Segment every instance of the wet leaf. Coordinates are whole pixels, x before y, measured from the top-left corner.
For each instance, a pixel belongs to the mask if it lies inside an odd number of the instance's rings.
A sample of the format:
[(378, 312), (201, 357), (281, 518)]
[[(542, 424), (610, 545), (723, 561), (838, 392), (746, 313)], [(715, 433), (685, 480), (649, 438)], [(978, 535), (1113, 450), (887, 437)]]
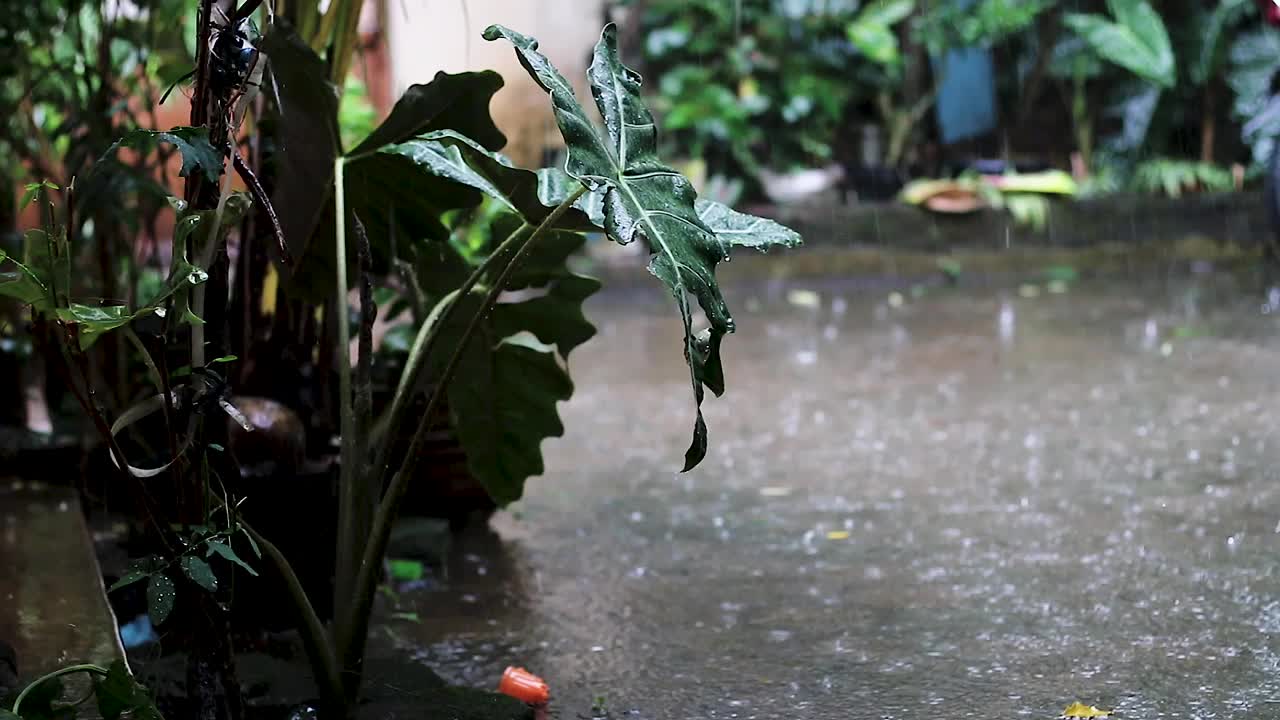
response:
[[(684, 325), (684, 350), (695, 398), (696, 418), (692, 441), (685, 455), (684, 470), (692, 469), (706, 456), (707, 432), (701, 409), (705, 386), (717, 394), (723, 391), (723, 371), (719, 354), (721, 338), (734, 330), (733, 320), (713, 276), (716, 264), (727, 257), (733, 240), (719, 237), (698, 215), (695, 205), (696, 194), (689, 181), (657, 158), (656, 125), (640, 94), (640, 76), (622, 64), (617, 53), (616, 27), (611, 24), (604, 29), (588, 73), (593, 96), (605, 123), (605, 133), (599, 130), (576, 100), (572, 86), (540, 51), (535, 39), (495, 24), (484, 31), (486, 40), (506, 39), (512, 43), (523, 66), (551, 98), (557, 122), (568, 147), (567, 172), (601, 198), (605, 233), (620, 245), (644, 238), (652, 254), (649, 270), (672, 290)], [(695, 335), (689, 294), (696, 296), (711, 326)]]
[(182, 162), (179, 176), (186, 177), (197, 171), (201, 172), (209, 182), (216, 182), (221, 174), (223, 167), (223, 156), (209, 141), (206, 127), (175, 127), (165, 131), (137, 129), (124, 135), (104, 152), (103, 158), (112, 157), (119, 148), (124, 147), (139, 149), (148, 149), (160, 141), (174, 145), (181, 152)]
[[(526, 479), (542, 474), (544, 468), (540, 445), (543, 439), (564, 434), (556, 404), (569, 398), (574, 388), (553, 347), (541, 342), (528, 332), (502, 338), (496, 329), (504, 309), (501, 305), (494, 310), (492, 323), (484, 325), (468, 343), (457, 375), (446, 391), (458, 438), (466, 452), (468, 467), (495, 502), (503, 506), (520, 498)], [(467, 318), (479, 310), (480, 298), (473, 294), (459, 300), (463, 305), (456, 317)], [(461, 320), (443, 328), (442, 341), (457, 344), (463, 329)], [(509, 328), (518, 322), (508, 314), (500, 325)]]
[(45, 180), (37, 183), (29, 183), (24, 186), (24, 192), (19, 202), (19, 211), (24, 210), (40, 193), (42, 189), (56, 190), (60, 189), (59, 186), (51, 182)]
[(1087, 706), (1079, 702), (1073, 702), (1063, 710), (1061, 718), (1103, 718), (1108, 717), (1113, 713), (1110, 711), (1105, 711), (1100, 709), (1095, 706)]
[(500, 74), (490, 71), (453, 74), (438, 72), (429, 84), (417, 84), (410, 86), (398, 100), (386, 120), (352, 151), (351, 155), (374, 151), (388, 144), (401, 143), (428, 132), (448, 128), (464, 134), (485, 148), (496, 151), (506, 144), (506, 139), (493, 122), (488, 110), (491, 98), (504, 84)]
[(225, 543), (217, 541), (209, 541), (207, 544), (208, 550), (205, 557), (210, 557), (215, 554), (225, 559), (238, 565), (252, 576), (258, 576), (258, 573), (235, 553), (231, 546)]
[(698, 199), (695, 204), (699, 218), (720, 238), (735, 247), (751, 248), (764, 252), (775, 247), (790, 248), (799, 247), (802, 243), (802, 238), (798, 233), (774, 221), (735, 211), (727, 206), (710, 200)]
[(149, 615), (153, 624), (157, 626), (165, 621), (174, 607), (176, 595), (176, 589), (172, 580), (166, 574), (161, 573), (151, 576), (146, 591), (146, 595)]
[(152, 573), (138, 570), (131, 570), (120, 578), (107, 589), (109, 593), (117, 590), (150, 577)]
[[(422, 135), (402, 143), (384, 146), (377, 152), (402, 156), (412, 161), (416, 167), (429, 174), (479, 191), (495, 199), (532, 225), (538, 225), (559, 202), (542, 197), (539, 174), (512, 166), (507, 158), (488, 150), (475, 141), (451, 130), (443, 130)], [(590, 231), (595, 227), (583, 212), (571, 212), (561, 217), (557, 227)], [(353, 167), (359, 167), (359, 161), (353, 161)]]
[(85, 305), (78, 303), (71, 303), (68, 307), (56, 309), (57, 316), (63, 323), (76, 326), (79, 345), (81, 350), (87, 349), (106, 333), (132, 322), (134, 315), (128, 312), (128, 307), (124, 305), (103, 306), (99, 307)]
[(122, 661), (117, 660), (110, 665), (106, 678), (94, 678), (94, 690), (97, 700), (98, 710), (104, 720), (118, 720), (125, 715), (132, 720), (163, 720), (159, 712), (146, 689), (139, 684), (130, 674)]
[(279, 96), (280, 112), (280, 150), (277, 156), (277, 181), (270, 201), (277, 212), (286, 241), (296, 261), (301, 261), (325, 208), (330, 201), (334, 161), (340, 146), (338, 120), (339, 99), (337, 89), (329, 82), (326, 64), (291, 27), (284, 23), (277, 23), (260, 41), (259, 48), (270, 60), (270, 67)]
[(7, 261), (17, 269), (0, 272), (0, 295), (13, 298), (24, 304), (32, 306), (39, 310), (49, 307), (50, 303), (49, 291), (38, 276), (27, 266), (8, 256), (4, 251), (0, 249), (0, 266), (4, 265)]
[(182, 558), (181, 563), (184, 574), (195, 583), (209, 592), (215, 592), (217, 588), (217, 579), (208, 563), (198, 557), (188, 556)]

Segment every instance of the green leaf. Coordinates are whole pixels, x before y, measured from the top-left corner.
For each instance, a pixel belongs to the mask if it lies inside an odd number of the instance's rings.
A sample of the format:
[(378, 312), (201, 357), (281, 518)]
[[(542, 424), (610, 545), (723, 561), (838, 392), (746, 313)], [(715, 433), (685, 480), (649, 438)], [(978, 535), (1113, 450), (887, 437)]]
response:
[[(408, 158), (419, 168), (430, 174), (479, 191), (495, 199), (533, 226), (539, 224), (558, 203), (545, 201), (541, 193), (540, 180), (538, 173), (513, 167), (507, 158), (489, 151), (474, 141), (451, 130), (444, 130), (425, 134), (404, 143), (384, 146), (378, 152)], [(571, 211), (560, 218), (559, 227), (586, 230), (594, 227), (583, 212)]]
[(130, 570), (108, 588), (108, 593), (114, 592), (119, 589), (150, 577), (152, 573), (140, 570)]
[(84, 350), (89, 348), (104, 334), (129, 323), (134, 317), (125, 305), (95, 307), (72, 302), (69, 307), (57, 308), (56, 315), (63, 323), (76, 326), (80, 349)]
[[(733, 331), (733, 320), (713, 276), (716, 264), (728, 256), (730, 243), (716, 236), (699, 218), (694, 206), (695, 192), (687, 179), (661, 163), (656, 154), (656, 125), (640, 96), (640, 76), (619, 62), (615, 25), (606, 26), (596, 47), (588, 75), (593, 95), (607, 130), (601, 134), (576, 100), (572, 86), (538, 50), (535, 39), (496, 25), (485, 30), (486, 40), (506, 39), (514, 45), (520, 62), (540, 86), (550, 94), (557, 121), (568, 146), (567, 172), (602, 197), (606, 235), (622, 245), (643, 237), (652, 253), (649, 271), (669, 286), (677, 303), (684, 326), (684, 353), (689, 365), (697, 412), (692, 443), (686, 453), (684, 470), (693, 468), (705, 457), (708, 436), (700, 408), (705, 386), (717, 392), (724, 388), (718, 348), (723, 335)], [(711, 327), (695, 336), (689, 294), (696, 296)]]
[[(338, 120), (339, 97), (336, 89), (328, 80), (327, 65), (296, 32), (284, 22), (278, 22), (259, 42), (259, 50), (269, 58), (271, 71), (278, 89), (280, 109), (276, 181), (271, 200), (279, 219), (282, 231), (296, 262), (301, 263), (310, 246), (313, 234), (330, 202), (334, 162), (340, 147)], [(320, 247), (333, 244), (320, 241)]]
[(132, 720), (163, 720), (159, 712), (146, 689), (136, 682), (122, 661), (117, 660), (108, 667), (108, 673), (106, 677), (94, 679), (94, 693), (97, 699), (98, 712), (104, 720), (117, 720), (126, 716)]
[(506, 139), (493, 122), (488, 109), (494, 94), (503, 87), (503, 78), (497, 72), (486, 71), (455, 74), (438, 72), (430, 83), (411, 85), (398, 100), (385, 121), (348, 154), (353, 156), (376, 151), (386, 145), (400, 143), (427, 132), (448, 129), (453, 130), (475, 140), (482, 147), (496, 151), (505, 145)]
[(1112, 22), (1102, 16), (1090, 14), (1070, 13), (1064, 16), (1064, 23), (1081, 38), (1103, 59), (1126, 69), (1144, 79), (1166, 88), (1172, 88), (1176, 80), (1175, 58), (1166, 29), (1158, 13), (1144, 0), (1112, 0), (1110, 4), (1119, 22)]
[(46, 180), (36, 183), (29, 183), (24, 186), (24, 192), (19, 202), (19, 211), (24, 210), (40, 193), (41, 189), (59, 190), (59, 186)]
[(1220, 69), (1225, 59), (1228, 30), (1244, 17), (1250, 5), (1248, 0), (1221, 0), (1209, 15), (1206, 23), (1204, 36), (1200, 43), (1197, 61), (1193, 66), (1192, 79), (1198, 85), (1202, 85), (1210, 80)]
[(21, 717), (6, 709), (0, 707), (0, 720), (23, 720)]
[(26, 305), (30, 305), (39, 310), (46, 310), (50, 305), (50, 292), (40, 279), (30, 268), (7, 255), (4, 251), (0, 249), (0, 266), (8, 259), (18, 269), (9, 271), (0, 271), (0, 295), (11, 297)]
[(240, 531), (246, 539), (257, 558), (262, 559), (262, 554), (259, 545), (250, 533), (242, 527)]
[(205, 557), (210, 557), (215, 554), (229, 561), (238, 565), (252, 576), (258, 576), (258, 573), (235, 553), (231, 546), (225, 543), (217, 541), (209, 541), (207, 544), (208, 550)]
[[(569, 272), (565, 261), (584, 244), (581, 234), (554, 230), (531, 247), (505, 287), (510, 290), (535, 289), (543, 291), (525, 300), (499, 302), (490, 312), (467, 347), (447, 395), (453, 419), (470, 471), (495, 501), (503, 505), (521, 497), (526, 479), (543, 471), (540, 444), (543, 438), (560, 435), (563, 429), (557, 413), (557, 403), (568, 398), (573, 386), (557, 354), (563, 358), (596, 332), (582, 313), (582, 302), (601, 287), (598, 281)], [(439, 288), (455, 288), (472, 270), (453, 245), (439, 245), (444, 255), (432, 265), (439, 275), (429, 282)], [(457, 344), (471, 316), (479, 309), (479, 293), (461, 299), (460, 311), (440, 331), (442, 344)], [(507, 212), (492, 218), (485, 252), (523, 223), (517, 216)], [(455, 291), (437, 304), (430, 316), (435, 319), (442, 304), (457, 296)], [(429, 373), (439, 370), (444, 358), (434, 358)]]
[(735, 247), (751, 248), (764, 252), (774, 247), (793, 248), (802, 245), (801, 236), (793, 230), (771, 220), (738, 212), (723, 204), (708, 200), (698, 199), (695, 205), (700, 218), (719, 238)]
[(181, 559), (181, 564), (184, 574), (193, 582), (210, 592), (215, 592), (217, 588), (217, 579), (208, 563), (198, 557), (186, 556)]
[(149, 149), (159, 142), (165, 142), (173, 145), (181, 152), (182, 162), (179, 176), (186, 177), (197, 171), (201, 172), (209, 182), (217, 182), (223, 167), (223, 155), (211, 144), (207, 134), (207, 129), (203, 127), (175, 127), (165, 131), (136, 129), (127, 133), (107, 149), (102, 158), (112, 157), (119, 148)]
[(908, 17), (915, 7), (915, 0), (879, 0), (865, 6), (846, 28), (846, 33), (851, 43), (868, 59), (880, 65), (896, 68), (902, 63), (897, 35), (892, 26)]
[[(460, 370), (447, 389), (449, 405), (459, 440), (466, 452), (468, 467), (496, 503), (503, 506), (520, 498), (526, 480), (545, 471), (539, 445), (544, 438), (562, 436), (563, 430), (556, 404), (571, 397), (573, 385), (552, 348), (525, 334), (498, 340), (490, 328), (484, 328), (473, 337), (465, 352)], [(462, 299), (464, 317), (479, 311), (480, 300), (474, 294)]]
[(151, 576), (146, 591), (148, 613), (153, 624), (158, 626), (166, 620), (174, 607), (176, 596), (176, 589), (172, 580), (162, 572)]
[[(1258, 117), (1271, 99), (1271, 80), (1276, 68), (1276, 58), (1280, 56), (1280, 34), (1273, 28), (1260, 25), (1256, 28), (1239, 33), (1233, 40), (1229, 53), (1229, 67), (1226, 78), (1234, 98), (1232, 111), (1235, 117), (1245, 122)], [(1255, 131), (1242, 138), (1251, 146), (1254, 168), (1265, 167), (1270, 160), (1275, 138), (1280, 132), (1280, 123), (1273, 121), (1267, 126), (1249, 128)]]
[(860, 20), (885, 26), (892, 26), (904, 20), (915, 10), (915, 0), (878, 0), (865, 6), (860, 12), (858, 17)]

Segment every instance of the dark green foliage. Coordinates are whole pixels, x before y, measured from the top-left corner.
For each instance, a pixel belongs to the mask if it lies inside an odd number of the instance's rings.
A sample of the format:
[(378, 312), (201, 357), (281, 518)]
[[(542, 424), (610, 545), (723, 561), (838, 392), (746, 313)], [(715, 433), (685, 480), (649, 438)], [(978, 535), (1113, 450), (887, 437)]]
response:
[(127, 133), (109, 147), (103, 157), (109, 157), (121, 147), (146, 150), (151, 149), (159, 142), (171, 143), (181, 154), (182, 162), (179, 176), (186, 177), (197, 171), (201, 172), (209, 182), (216, 182), (221, 173), (222, 155), (211, 145), (206, 128), (175, 127), (165, 131), (138, 129)]
[(138, 683), (129, 673), (123, 662), (116, 661), (108, 669), (108, 674), (104, 677), (94, 679), (94, 690), (97, 700), (97, 706), (103, 720), (118, 720), (124, 716), (132, 720), (163, 720), (147, 690)]
[[(706, 456), (707, 430), (701, 412), (704, 386), (717, 394), (723, 392), (723, 373), (719, 353), (722, 336), (735, 330), (732, 318), (714, 278), (715, 265), (728, 257), (733, 244), (768, 245), (767, 241), (740, 235), (719, 236), (700, 219), (695, 206), (696, 193), (687, 179), (661, 162), (657, 155), (657, 129), (653, 118), (640, 95), (640, 76), (622, 64), (617, 53), (616, 27), (610, 25), (604, 30), (588, 73), (593, 96), (606, 125), (601, 133), (575, 99), (571, 85), (537, 49), (537, 40), (497, 25), (485, 30), (486, 40), (505, 38), (513, 44), (524, 67), (551, 97), (556, 118), (569, 149), (566, 171), (593, 191), (603, 206), (604, 229), (610, 238), (623, 245), (642, 238), (651, 250), (650, 272), (666, 284), (675, 298), (684, 327), (684, 354), (688, 362), (697, 410), (692, 442), (685, 456), (684, 470), (692, 469)], [(695, 333), (689, 295), (696, 297), (711, 327)]]
[(158, 625), (163, 624), (173, 609), (176, 598), (176, 589), (172, 580), (166, 575), (162, 573), (156, 573), (151, 576), (146, 589), (146, 594), (148, 613), (153, 624)]

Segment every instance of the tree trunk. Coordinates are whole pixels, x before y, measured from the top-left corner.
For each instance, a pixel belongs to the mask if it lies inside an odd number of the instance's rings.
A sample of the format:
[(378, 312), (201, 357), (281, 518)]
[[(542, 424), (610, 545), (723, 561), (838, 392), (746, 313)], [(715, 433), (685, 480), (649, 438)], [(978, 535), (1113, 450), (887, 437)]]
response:
[(1202, 106), (1200, 159), (1202, 163), (1213, 164), (1215, 155), (1217, 103), (1218, 91), (1218, 82), (1216, 77), (1210, 77), (1207, 81), (1204, 89)]

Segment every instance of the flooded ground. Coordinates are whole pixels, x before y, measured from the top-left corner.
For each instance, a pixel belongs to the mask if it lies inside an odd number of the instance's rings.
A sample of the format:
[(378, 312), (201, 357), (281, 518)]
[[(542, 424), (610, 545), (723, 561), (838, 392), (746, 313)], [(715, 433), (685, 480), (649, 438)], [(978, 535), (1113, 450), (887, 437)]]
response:
[(1200, 269), (1159, 268), (1146, 278), (1076, 284), (1063, 294), (991, 287), (889, 299), (888, 290), (812, 280), (793, 284), (732, 283), (726, 290), (740, 329), (724, 343), (728, 394), (706, 403), (712, 451), (697, 471), (679, 475), (693, 414), (675, 318), (660, 291), (606, 293), (588, 308), (602, 335), (570, 358), (578, 392), (562, 411), (568, 435), (545, 445), (549, 472), (529, 485), (525, 500), (493, 520), (494, 534), (459, 541), (445, 582), (402, 595), (397, 610), (421, 619), (390, 619), (380, 634), (452, 680), (493, 687), (506, 664), (524, 665), (548, 679), (560, 718), (1053, 718), (1074, 699), (1116, 710), (1127, 718), (1269, 718), (1280, 715), (1280, 332), (1280, 318), (1251, 281)]

